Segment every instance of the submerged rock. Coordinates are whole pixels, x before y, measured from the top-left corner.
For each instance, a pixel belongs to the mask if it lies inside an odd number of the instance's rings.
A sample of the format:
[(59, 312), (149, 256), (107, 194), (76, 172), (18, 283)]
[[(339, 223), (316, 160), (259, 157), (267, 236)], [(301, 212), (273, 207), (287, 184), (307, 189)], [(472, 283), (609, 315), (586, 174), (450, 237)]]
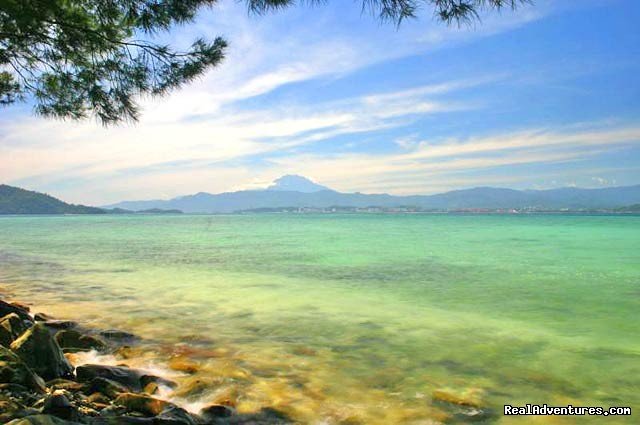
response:
[(112, 330), (106, 330), (99, 332), (100, 336), (112, 340), (120, 342), (125, 341), (129, 342), (134, 341), (140, 339), (136, 335), (123, 331), (110, 329)]
[(433, 391), (432, 396), (434, 401), (447, 403), (464, 406), (474, 407), (478, 408), (480, 405), (479, 401), (472, 398), (463, 396), (450, 391), (440, 389)]
[(170, 369), (191, 374), (194, 374), (198, 372), (200, 368), (200, 365), (184, 356), (175, 356), (170, 359), (168, 365)]
[(494, 416), (493, 410), (483, 406), (481, 402), (470, 394), (460, 394), (450, 391), (441, 389), (433, 392), (432, 397), (433, 401), (446, 409), (452, 416), (454, 420), (465, 423), (485, 421)]
[(65, 358), (60, 348), (47, 329), (40, 322), (25, 332), (23, 335), (11, 344), (11, 349), (23, 359), (26, 364), (44, 379), (48, 380), (59, 378), (73, 377), (73, 368)]
[(38, 392), (44, 392), (44, 381), (31, 370), (20, 357), (10, 350), (4, 347), (0, 347), (0, 382), (6, 384), (16, 384)]
[(131, 393), (122, 393), (114, 401), (114, 405), (125, 407), (130, 412), (137, 412), (147, 416), (156, 416), (163, 412), (164, 410), (173, 405), (167, 401), (151, 397), (147, 395)]
[(222, 405), (211, 405), (204, 408), (200, 411), (200, 415), (204, 419), (208, 421), (213, 421), (220, 418), (226, 418), (231, 416), (235, 413), (234, 409), (228, 406)]
[(59, 332), (55, 335), (55, 339), (59, 346), (65, 351), (89, 351), (93, 349), (98, 350), (102, 350), (107, 346), (104, 342), (90, 335), (84, 335), (75, 330), (67, 329)]

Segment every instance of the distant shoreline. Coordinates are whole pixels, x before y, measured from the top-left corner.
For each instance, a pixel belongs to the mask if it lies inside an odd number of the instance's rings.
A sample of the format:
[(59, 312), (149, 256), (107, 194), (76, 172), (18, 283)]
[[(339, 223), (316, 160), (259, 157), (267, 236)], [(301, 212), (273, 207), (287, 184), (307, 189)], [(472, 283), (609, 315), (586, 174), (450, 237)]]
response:
[(135, 212), (119, 213), (73, 214), (67, 213), (61, 214), (39, 213), (6, 214), (0, 213), (0, 217), (51, 217), (118, 216), (225, 216), (270, 215), (323, 215), (327, 216), (352, 215), (439, 215), (462, 216), (534, 216), (538, 215), (543, 216), (547, 215), (552, 216), (640, 216), (640, 211), (571, 211), (519, 211), (515, 212), (495, 211), (386, 211), (382, 210), (376, 211), (319, 211), (314, 209), (303, 211), (261, 211), (245, 210), (234, 212), (210, 212), (193, 212), (189, 213), (177, 212), (147, 213)]

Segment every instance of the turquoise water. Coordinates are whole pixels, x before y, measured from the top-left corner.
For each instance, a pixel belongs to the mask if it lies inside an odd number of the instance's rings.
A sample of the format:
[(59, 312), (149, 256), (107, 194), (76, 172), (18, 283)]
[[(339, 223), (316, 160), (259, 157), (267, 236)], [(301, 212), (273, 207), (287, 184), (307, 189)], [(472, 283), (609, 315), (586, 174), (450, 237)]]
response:
[(605, 423), (635, 423), (640, 405), (640, 217), (588, 216), (501, 216), (373, 215), (135, 216), (0, 217), (0, 292), (32, 303), (61, 317), (79, 319), (93, 327), (120, 327), (145, 337), (139, 355), (160, 365), (181, 361), (197, 369), (175, 375), (181, 386), (172, 398), (196, 405), (226, 397), (241, 411), (252, 411), (269, 404), (303, 423), (434, 423), (450, 421), (455, 409), (432, 400), (432, 392), (442, 389), (497, 411), (491, 423), (604, 423), (600, 418), (502, 418), (502, 404), (522, 404), (632, 406), (637, 412), (630, 418), (607, 418)]

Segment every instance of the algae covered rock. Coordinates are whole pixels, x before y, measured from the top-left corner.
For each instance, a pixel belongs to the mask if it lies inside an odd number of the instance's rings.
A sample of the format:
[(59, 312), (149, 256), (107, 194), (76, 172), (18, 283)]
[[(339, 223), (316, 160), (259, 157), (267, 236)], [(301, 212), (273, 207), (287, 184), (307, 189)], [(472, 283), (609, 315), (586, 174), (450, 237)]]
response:
[(11, 344), (11, 348), (33, 371), (46, 380), (52, 380), (50, 379), (72, 377), (73, 368), (65, 358), (60, 348), (47, 329), (42, 323), (37, 323), (28, 330), (18, 339)]
[(40, 392), (44, 392), (44, 381), (31, 370), (20, 357), (10, 350), (4, 347), (0, 347), (0, 383), (7, 384), (15, 384), (33, 390)]

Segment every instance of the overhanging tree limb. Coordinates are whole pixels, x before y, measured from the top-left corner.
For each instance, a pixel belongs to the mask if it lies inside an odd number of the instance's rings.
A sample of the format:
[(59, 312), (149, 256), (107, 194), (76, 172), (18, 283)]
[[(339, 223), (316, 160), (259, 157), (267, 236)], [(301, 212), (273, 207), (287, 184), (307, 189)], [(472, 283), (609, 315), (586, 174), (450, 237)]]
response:
[[(188, 50), (180, 51), (144, 39), (144, 34), (150, 35), (170, 29), (172, 25), (192, 22), (199, 9), (215, 4), (218, 0), (1, 0), (0, 5), (0, 105), (9, 105), (28, 98), (34, 100), (36, 113), (59, 118), (81, 119), (92, 115), (105, 125), (137, 119), (139, 113), (135, 99), (144, 95), (163, 95), (200, 76), (223, 60), (227, 42), (219, 37), (211, 41), (196, 39)], [(360, 0), (363, 11), (374, 14), (381, 20), (399, 24), (405, 19), (415, 17), (421, 7), (433, 8), (437, 20), (461, 23), (477, 20), (484, 9), (512, 8), (530, 0)], [(324, 0), (245, 0), (250, 13), (264, 13), (297, 4), (319, 4)]]

